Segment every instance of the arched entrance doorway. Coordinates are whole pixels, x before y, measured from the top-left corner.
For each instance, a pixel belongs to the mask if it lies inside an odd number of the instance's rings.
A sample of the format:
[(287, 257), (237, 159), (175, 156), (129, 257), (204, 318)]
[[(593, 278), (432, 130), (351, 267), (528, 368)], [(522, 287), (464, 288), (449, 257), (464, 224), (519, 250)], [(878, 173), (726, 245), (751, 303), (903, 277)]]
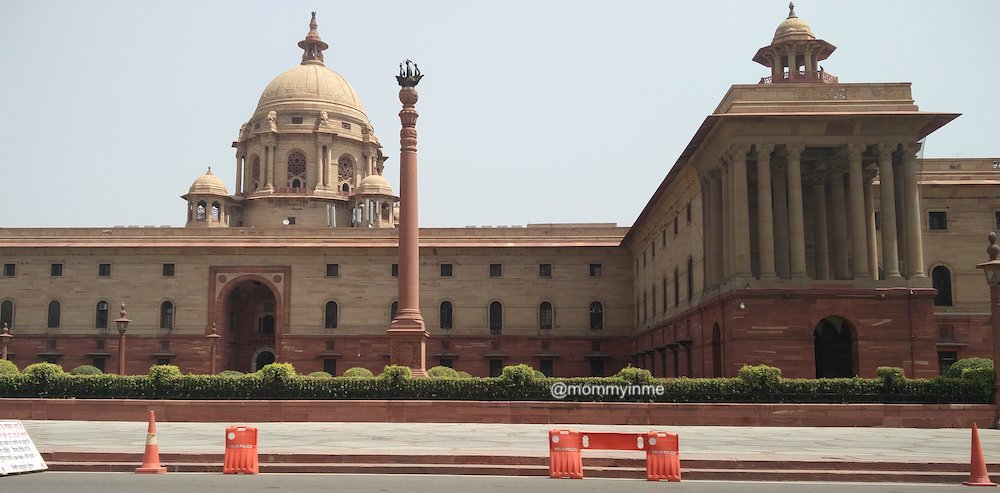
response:
[(854, 330), (844, 318), (835, 316), (822, 319), (814, 330), (814, 345), (816, 372), (816, 378), (828, 378), (851, 377), (857, 376), (857, 371)]
[(264, 348), (257, 351), (253, 358), (253, 365), (252, 370), (255, 371), (259, 370), (267, 365), (275, 362), (275, 356), (273, 350), (270, 348)]
[(717, 322), (713, 325), (712, 346), (713, 377), (723, 377), (722, 345), (721, 336), (721, 330)]
[(255, 371), (265, 365), (276, 361), (274, 352), (277, 316), (276, 311), (277, 306), (275, 294), (270, 285), (255, 278), (238, 282), (224, 297), (224, 303), (221, 313), (225, 315), (224, 352), (220, 358), (225, 368), (245, 372)]

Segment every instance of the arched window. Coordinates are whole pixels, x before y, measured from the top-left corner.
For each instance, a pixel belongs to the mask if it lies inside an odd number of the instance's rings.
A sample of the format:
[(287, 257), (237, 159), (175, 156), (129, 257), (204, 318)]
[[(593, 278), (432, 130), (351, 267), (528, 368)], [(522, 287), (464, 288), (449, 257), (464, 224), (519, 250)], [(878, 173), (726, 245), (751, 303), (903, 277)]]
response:
[(275, 332), (276, 319), (273, 315), (268, 314), (259, 319), (259, 323), (258, 328), (260, 335), (265, 336), (273, 336)]
[(499, 301), (490, 302), (489, 309), (489, 327), (492, 335), (499, 335), (502, 330), (503, 324), (503, 310), (502, 305)]
[(207, 216), (207, 209), (205, 201), (199, 201), (196, 207), (196, 213), (195, 217), (197, 221), (205, 221)]
[(259, 188), (261, 171), (260, 159), (259, 155), (254, 154), (251, 159), (251, 163), (252, 190), (255, 191)]
[(674, 303), (674, 307), (679, 306), (679, 299), (680, 301), (679, 292), (679, 270), (675, 266), (673, 279)]
[(549, 302), (545, 301), (539, 304), (538, 313), (539, 329), (553, 329), (553, 311), (552, 304)]
[(109, 311), (109, 304), (103, 300), (98, 302), (96, 306), (95, 321), (95, 328), (108, 329)]
[(655, 319), (657, 310), (657, 306), (656, 299), (657, 301), (656, 285), (654, 282), (651, 287), (651, 296), (652, 314)]
[(168, 301), (163, 301), (160, 306), (160, 328), (167, 329), (172, 329), (174, 326), (174, 306), (172, 302)]
[(645, 322), (648, 318), (648, 294), (644, 289), (642, 300), (642, 320)]
[(347, 183), (343, 183), (342, 187), (342, 191), (347, 194), (350, 190), (349, 184)]
[(690, 255), (687, 259), (687, 300), (691, 301), (693, 297), (694, 285), (694, 276), (693, 259)]
[(4, 300), (0, 305), (0, 329), (5, 323), (9, 328), (13, 328), (14, 324), (14, 303), (9, 300)]
[(443, 301), (440, 305), (440, 314), (439, 325), (441, 329), (453, 329), (453, 307), (451, 302), (447, 301)]
[(951, 275), (950, 269), (942, 265), (932, 268), (932, 285), (937, 291), (934, 301), (934, 306), (953, 306)]
[(220, 214), (221, 208), (219, 202), (213, 202), (211, 206), (210, 218), (214, 222), (219, 222), (220, 218)]
[(590, 318), (590, 330), (602, 330), (604, 326), (604, 316), (602, 303), (595, 301), (590, 304), (589, 312)]
[(51, 301), (48, 306), (47, 321), (47, 328), (57, 328), (60, 326), (61, 316), (61, 304), (57, 301)]
[[(343, 155), (338, 160), (338, 181), (345, 182), (352, 182), (354, 177), (354, 163), (352, 158), (347, 155)], [(347, 187), (347, 183), (343, 184)], [(344, 189), (345, 192), (349, 190)]]
[(398, 312), (398, 301), (393, 301), (390, 306), (390, 321), (395, 320)]
[(305, 188), (306, 158), (302, 151), (295, 150), (290, 153), (288, 157), (288, 163), (287, 167), (288, 171), (288, 179), (289, 185), (293, 188)]
[(338, 324), (338, 320), (339, 310), (338, 304), (334, 301), (327, 302), (325, 307), (324, 326), (325, 328), (330, 329), (337, 328)]

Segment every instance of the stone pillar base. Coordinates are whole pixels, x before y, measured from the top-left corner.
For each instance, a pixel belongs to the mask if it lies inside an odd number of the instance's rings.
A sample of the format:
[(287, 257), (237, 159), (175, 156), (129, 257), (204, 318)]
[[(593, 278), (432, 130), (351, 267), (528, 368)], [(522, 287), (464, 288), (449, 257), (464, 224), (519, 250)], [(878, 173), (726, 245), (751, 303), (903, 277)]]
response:
[(386, 333), (389, 337), (390, 355), (390, 364), (409, 367), (414, 378), (427, 378), (426, 363), (426, 340), (430, 337), (420, 320), (395, 319)]

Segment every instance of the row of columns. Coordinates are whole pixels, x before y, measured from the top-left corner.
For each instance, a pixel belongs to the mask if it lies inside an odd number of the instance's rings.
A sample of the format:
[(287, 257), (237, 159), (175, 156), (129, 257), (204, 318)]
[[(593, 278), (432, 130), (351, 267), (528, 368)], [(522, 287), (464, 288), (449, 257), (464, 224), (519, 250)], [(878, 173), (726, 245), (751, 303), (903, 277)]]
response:
[[(316, 142), (316, 154), (319, 158), (318, 166), (312, 167), (309, 171), (307, 180), (314, 184), (313, 191), (335, 190), (339, 181), (339, 163), (334, 162), (332, 146)], [(263, 160), (264, 190), (273, 192), (276, 181), (276, 141), (265, 142)], [(246, 193), (247, 187), (246, 163), (247, 157), (244, 150), (240, 149), (236, 155), (236, 195), (242, 195)], [(361, 180), (359, 167), (354, 167), (355, 181)]]
[[(681, 341), (640, 352), (633, 356), (633, 366), (649, 370), (654, 377), (661, 378), (691, 376), (691, 368), (692, 358), (690, 341)], [(681, 355), (685, 358), (685, 365), (681, 365)], [(672, 365), (667, 364), (672, 358)], [(667, 350), (671, 351), (668, 357)], [(667, 371), (670, 365), (670, 372)]]
[[(756, 217), (758, 237), (758, 279), (807, 278), (805, 224), (801, 157), (806, 146), (796, 143), (783, 145), (785, 163), (772, 163), (775, 145), (768, 143), (752, 145), (739, 143), (731, 146), (717, 166), (703, 176), (702, 184), (706, 199), (705, 222), (709, 237), (705, 247), (707, 285), (719, 284), (725, 278), (749, 278), (754, 276), (751, 270), (750, 197), (747, 170), (748, 155), (755, 157), (757, 162)], [(816, 265), (812, 276), (816, 279), (831, 279), (830, 261), (833, 279), (873, 279), (878, 277), (878, 254), (874, 218), (873, 173), (864, 173), (863, 158), (867, 145), (851, 143), (842, 147), (846, 165), (835, 162), (826, 169), (821, 162), (804, 182), (811, 185)], [(882, 263), (886, 279), (901, 278), (898, 259), (905, 254), (908, 277), (924, 277), (916, 156), (918, 144), (902, 145), (900, 174), (892, 166), (897, 145), (879, 144), (876, 153), (881, 187)], [(906, 239), (902, 246), (896, 239), (901, 236)], [(827, 223), (828, 205), (832, 223)], [(830, 183), (829, 195), (826, 186), (827, 179)]]

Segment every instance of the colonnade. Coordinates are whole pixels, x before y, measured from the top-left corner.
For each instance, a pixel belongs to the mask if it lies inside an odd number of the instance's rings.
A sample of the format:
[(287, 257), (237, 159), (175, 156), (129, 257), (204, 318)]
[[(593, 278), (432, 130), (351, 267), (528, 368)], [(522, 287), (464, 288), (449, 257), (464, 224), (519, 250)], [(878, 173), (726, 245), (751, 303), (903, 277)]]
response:
[[(876, 145), (849, 143), (811, 147), (802, 143), (734, 143), (700, 179), (705, 198), (705, 231), (706, 285), (718, 285), (725, 279), (878, 279), (880, 258), (884, 278), (924, 277), (916, 154), (920, 144), (880, 143)], [(877, 170), (880, 181), (879, 209), (882, 237), (881, 249), (877, 244), (873, 182)], [(748, 176), (750, 163), (755, 163), (755, 180)], [(812, 267), (807, 266), (807, 254), (811, 254)], [(752, 229), (757, 239), (752, 245)]]
[[(337, 170), (338, 163), (334, 161), (333, 146), (316, 141), (315, 156), (319, 156), (319, 163), (315, 166), (307, 166), (307, 177), (308, 183), (313, 183), (313, 191), (325, 191), (329, 190), (338, 191), (337, 184), (338, 179)], [(264, 151), (262, 159), (263, 191), (273, 191), (276, 183), (280, 183), (278, 177), (284, 177), (287, 172), (287, 163), (279, 167), (276, 161), (277, 141), (264, 142)], [(236, 155), (236, 184), (235, 195), (243, 195), (247, 193), (248, 179), (246, 172), (247, 162), (247, 157), (245, 149), (238, 149)], [(356, 177), (356, 181), (360, 179)]]

